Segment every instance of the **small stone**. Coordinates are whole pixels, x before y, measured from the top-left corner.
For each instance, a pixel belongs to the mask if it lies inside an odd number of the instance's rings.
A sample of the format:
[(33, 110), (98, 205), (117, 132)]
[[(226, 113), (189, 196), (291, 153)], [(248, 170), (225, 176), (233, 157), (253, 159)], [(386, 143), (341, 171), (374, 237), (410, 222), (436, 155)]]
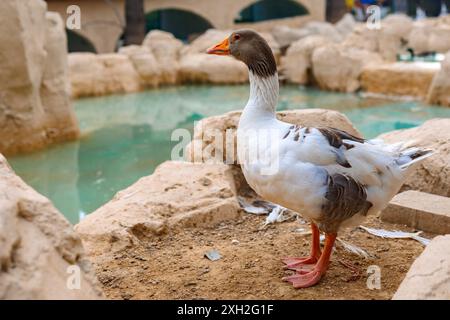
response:
[(450, 270), (450, 252), (448, 249), (450, 246), (450, 235), (438, 236), (431, 241), (420, 256), (414, 262), (394, 296), (393, 299), (403, 300), (407, 299), (420, 300), (433, 299), (450, 300), (450, 279), (448, 270)]
[(450, 233), (450, 198), (418, 191), (411, 190), (396, 195), (390, 202), (387, 208), (382, 211), (381, 215), (381, 219), (386, 222), (405, 225), (424, 231), (439, 234), (446, 234)]
[(231, 242), (231, 244), (235, 245), (239, 245), (240, 243), (237, 239), (233, 239)]

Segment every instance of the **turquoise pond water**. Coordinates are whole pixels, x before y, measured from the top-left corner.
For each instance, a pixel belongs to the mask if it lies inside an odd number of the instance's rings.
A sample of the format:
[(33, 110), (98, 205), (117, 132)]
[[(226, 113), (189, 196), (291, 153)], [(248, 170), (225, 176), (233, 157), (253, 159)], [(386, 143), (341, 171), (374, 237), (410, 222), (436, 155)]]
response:
[[(165, 88), (132, 94), (80, 99), (74, 102), (76, 112), (82, 133), (82, 137), (79, 141), (58, 145), (44, 151), (22, 156), (8, 158), (13, 167), (21, 177), (38, 191), (51, 199), (73, 224), (83, 216), (93, 211), (113, 197), (116, 192), (127, 187), (143, 176), (151, 174), (157, 165), (170, 158), (171, 149), (177, 142), (171, 142), (171, 133), (176, 128), (184, 128), (192, 130), (194, 121), (206, 117), (241, 108), (248, 98), (248, 86), (186, 86)], [(282, 86), (279, 110), (306, 108), (327, 108), (341, 111), (346, 114), (359, 130), (367, 137), (374, 137), (383, 132), (416, 126), (431, 118), (440, 117), (450, 117), (450, 108), (427, 106), (415, 101), (395, 101), (378, 98), (366, 98), (352, 94), (329, 93), (295, 86)]]

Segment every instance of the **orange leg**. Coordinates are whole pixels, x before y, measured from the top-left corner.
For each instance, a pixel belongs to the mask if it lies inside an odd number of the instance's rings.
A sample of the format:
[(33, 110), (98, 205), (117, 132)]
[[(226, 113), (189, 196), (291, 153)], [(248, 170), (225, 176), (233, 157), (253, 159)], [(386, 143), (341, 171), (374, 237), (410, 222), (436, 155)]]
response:
[(284, 281), (291, 282), (295, 288), (304, 288), (312, 286), (318, 283), (323, 275), (325, 274), (328, 267), (330, 258), (334, 244), (337, 234), (326, 234), (325, 244), (324, 249), (316, 265), (308, 272), (300, 272), (294, 275), (283, 278)]
[(308, 265), (315, 264), (319, 259), (321, 255), (320, 242), (320, 233), (318, 228), (316, 224), (312, 223), (311, 222), (312, 238), (311, 252), (309, 257), (300, 257), (302, 258), (294, 257), (286, 257), (281, 260), (286, 264), (285, 268), (298, 271), (303, 270), (303, 265)]

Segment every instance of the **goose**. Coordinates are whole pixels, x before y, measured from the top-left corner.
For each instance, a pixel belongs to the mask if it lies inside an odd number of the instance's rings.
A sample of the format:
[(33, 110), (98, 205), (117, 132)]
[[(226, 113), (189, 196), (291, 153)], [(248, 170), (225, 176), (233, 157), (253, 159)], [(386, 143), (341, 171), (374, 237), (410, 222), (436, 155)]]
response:
[[(296, 288), (306, 288), (317, 284), (326, 272), (334, 244), (338, 231), (342, 228), (359, 225), (368, 215), (375, 214), (382, 210), (399, 190), (404, 181), (419, 163), (432, 154), (431, 150), (408, 146), (406, 142), (389, 145), (380, 140), (366, 140), (339, 129), (328, 127), (301, 126), (279, 121), (275, 114), (279, 92), (279, 84), (275, 59), (267, 42), (257, 33), (251, 30), (240, 30), (234, 32), (220, 43), (208, 49), (206, 53), (218, 55), (229, 55), (246, 64), (249, 71), (250, 92), (249, 99), (240, 117), (237, 132), (237, 143), (238, 157), (245, 179), (255, 192), (264, 199), (299, 213), (311, 222), (312, 238), (310, 255), (306, 257), (287, 257), (282, 259), (286, 269), (295, 270), (294, 274), (283, 278), (284, 281), (289, 282)], [(326, 233), (323, 251), (320, 245), (320, 232)]]

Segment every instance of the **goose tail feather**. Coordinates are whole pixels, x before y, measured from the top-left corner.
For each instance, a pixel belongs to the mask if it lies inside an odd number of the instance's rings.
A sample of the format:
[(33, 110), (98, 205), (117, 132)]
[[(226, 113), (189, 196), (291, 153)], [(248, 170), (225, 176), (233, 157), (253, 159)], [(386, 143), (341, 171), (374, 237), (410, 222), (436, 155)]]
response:
[(430, 149), (426, 149), (414, 147), (402, 151), (397, 161), (401, 169), (406, 169), (410, 167), (410, 166), (421, 162), (434, 154), (434, 151)]

